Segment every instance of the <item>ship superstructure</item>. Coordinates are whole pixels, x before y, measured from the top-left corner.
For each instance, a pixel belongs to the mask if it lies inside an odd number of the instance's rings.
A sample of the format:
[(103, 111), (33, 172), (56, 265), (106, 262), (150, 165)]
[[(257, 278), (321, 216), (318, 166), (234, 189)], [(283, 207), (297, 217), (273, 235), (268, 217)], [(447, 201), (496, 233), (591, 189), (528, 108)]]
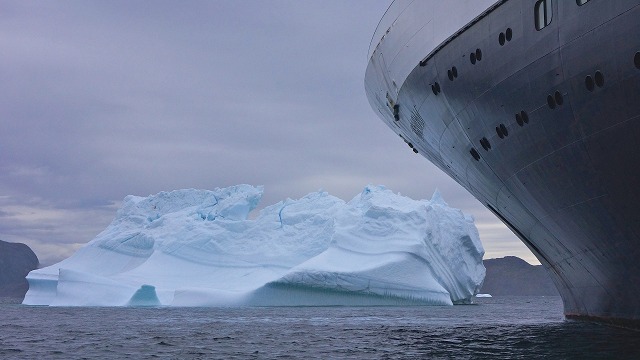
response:
[(423, 155), (468, 190), (498, 217), (524, 242), (550, 273), (563, 299), (566, 317), (589, 319), (636, 327), (640, 324), (640, 122), (640, 0), (395, 0), (382, 19), (372, 40), (365, 80), (366, 92), (374, 111), (400, 136), (413, 152)]

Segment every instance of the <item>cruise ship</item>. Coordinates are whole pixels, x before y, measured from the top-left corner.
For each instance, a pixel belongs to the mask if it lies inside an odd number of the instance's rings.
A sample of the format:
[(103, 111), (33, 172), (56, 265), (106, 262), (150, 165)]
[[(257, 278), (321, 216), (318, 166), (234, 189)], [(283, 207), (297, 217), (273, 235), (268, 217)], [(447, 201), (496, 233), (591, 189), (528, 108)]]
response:
[(408, 145), (408, 150), (424, 156), (468, 190), (514, 232), (548, 270), (562, 297), (566, 318), (590, 320), (637, 328), (640, 322), (640, 0), (395, 0), (381, 20), (371, 42), (365, 79), (367, 97), (375, 112)]

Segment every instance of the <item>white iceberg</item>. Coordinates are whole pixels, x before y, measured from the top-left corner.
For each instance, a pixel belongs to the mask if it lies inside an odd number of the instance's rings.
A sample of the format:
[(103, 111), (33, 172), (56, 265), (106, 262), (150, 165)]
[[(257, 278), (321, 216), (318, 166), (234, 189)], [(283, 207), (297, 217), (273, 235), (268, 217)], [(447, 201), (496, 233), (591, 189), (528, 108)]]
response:
[(492, 298), (492, 295), (490, 294), (486, 294), (480, 293), (475, 295), (476, 298)]
[(312, 193), (298, 200), (288, 199), (263, 209), (254, 221), (247, 216), (257, 205), (263, 193), (263, 187), (239, 185), (215, 190), (179, 190), (146, 197), (128, 196), (111, 224), (94, 239), (69, 258), (49, 267), (32, 271), (27, 277), (30, 287), (23, 303), (31, 305), (86, 306), (255, 306), (346, 305), (448, 305), (470, 302), (480, 289), (485, 275), (482, 259), (484, 252), (472, 218), (448, 206), (436, 192), (431, 200), (416, 201), (396, 194), (381, 186), (368, 186), (348, 204), (324, 192)]

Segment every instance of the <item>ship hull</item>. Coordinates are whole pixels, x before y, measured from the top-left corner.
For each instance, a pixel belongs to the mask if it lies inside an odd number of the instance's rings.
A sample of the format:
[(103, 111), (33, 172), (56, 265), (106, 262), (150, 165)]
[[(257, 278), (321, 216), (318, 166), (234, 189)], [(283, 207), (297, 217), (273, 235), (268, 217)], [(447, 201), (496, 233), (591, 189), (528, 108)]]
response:
[(370, 103), (383, 120), (415, 151), (423, 155), (463, 186), (497, 216), (523, 241), (549, 272), (563, 298), (565, 314), (569, 318), (601, 321), (640, 328), (640, 143), (640, 0), (592, 0), (579, 7), (575, 1), (553, 1), (553, 20), (538, 31), (534, 14), (535, 0), (511, 0), (498, 2), (432, 49), (426, 46), (410, 53), (414, 66), (406, 76), (391, 80), (387, 65), (380, 61), (389, 44), (377, 48), (371, 56), (365, 82)]

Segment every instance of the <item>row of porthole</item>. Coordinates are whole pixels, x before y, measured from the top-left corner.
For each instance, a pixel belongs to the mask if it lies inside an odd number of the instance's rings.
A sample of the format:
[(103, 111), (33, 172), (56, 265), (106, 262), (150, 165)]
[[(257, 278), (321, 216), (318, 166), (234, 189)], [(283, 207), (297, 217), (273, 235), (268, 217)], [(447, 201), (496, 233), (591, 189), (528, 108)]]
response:
[(556, 92), (552, 95), (548, 95), (547, 99), (547, 103), (550, 109), (555, 109), (557, 105), (558, 106), (562, 106), (564, 101), (563, 99), (563, 95), (558, 91), (554, 91)]
[[(519, 113), (515, 115), (516, 121), (519, 126), (523, 126), (529, 123), (529, 116), (524, 110)], [(503, 139), (509, 135), (508, 129), (505, 125), (501, 123), (496, 128), (496, 132), (499, 137)], [(489, 141), (485, 136), (480, 141), (481, 146), (483, 147), (485, 151), (489, 151), (491, 149), (491, 145)], [(480, 161), (480, 156), (476, 149), (472, 148), (470, 151), (471, 154), (476, 161)]]
[[(590, 92), (595, 90), (594, 84), (600, 88), (604, 86), (604, 76), (600, 71), (596, 71), (593, 79), (590, 75), (585, 78), (585, 86)], [(547, 102), (550, 109), (554, 109), (558, 106), (562, 106), (564, 101), (561, 93), (557, 91), (552, 95), (548, 95)], [(513, 34), (511, 28), (507, 28), (506, 33), (499, 33), (499, 43), (502, 47), (507, 41), (511, 41)], [(521, 127), (528, 123), (529, 119), (528, 114), (524, 111), (516, 115), (516, 121)], [(482, 53), (480, 49), (476, 49), (476, 51), (470, 54), (470, 60), (473, 65), (482, 58)], [(500, 124), (496, 129), (497, 134), (501, 139), (508, 136), (508, 131), (504, 124)], [(491, 150), (491, 144), (485, 136), (479, 141), (486, 151)], [(448, 71), (448, 78), (452, 81), (459, 75), (455, 66)], [(636, 52), (634, 58), (634, 64), (637, 69), (640, 69), (640, 52)], [(439, 83), (435, 82), (432, 86), (433, 95), (438, 95), (441, 91)], [(472, 148), (470, 152), (474, 159), (480, 161), (480, 156), (476, 149)], [(418, 153), (416, 149), (411, 146), (414, 152)]]
[(399, 113), (399, 104), (395, 104), (393, 107), (393, 114), (395, 121), (399, 121), (400, 120)]
[[(595, 86), (602, 87), (604, 86), (604, 76), (600, 71), (596, 71), (593, 79), (590, 75), (586, 77), (585, 83), (588, 90), (593, 92)], [(558, 90), (552, 95), (548, 95), (547, 102), (550, 109), (554, 109), (558, 106), (562, 106), (564, 102), (563, 96)], [(526, 111), (523, 110), (515, 115), (516, 123), (521, 127), (529, 123), (529, 117)], [(496, 127), (496, 134), (502, 139), (508, 136), (508, 130), (504, 124), (501, 124)], [(491, 148), (491, 144), (485, 136), (479, 141), (485, 151), (489, 151)], [(636, 66), (640, 69), (640, 52), (637, 52), (635, 58)], [(472, 152), (473, 157), (479, 162), (479, 154), (477, 158)], [(471, 149), (476, 153), (475, 149)]]
[(412, 149), (414, 153), (418, 154), (418, 151), (413, 144), (405, 139), (402, 135), (403, 134), (398, 134), (401, 139)]
[[(594, 85), (600, 87), (604, 87), (604, 76), (600, 71), (596, 71), (593, 79), (590, 75), (585, 78), (585, 85), (589, 91), (593, 91), (595, 89)], [(550, 109), (554, 109), (558, 106), (562, 106), (564, 101), (563, 96), (558, 90), (552, 95), (548, 95), (547, 102)], [(529, 119), (528, 114), (524, 111), (519, 112), (521, 113), (515, 115), (517, 124), (521, 127), (529, 123)], [(497, 134), (501, 138), (508, 136), (508, 131), (504, 124), (500, 124), (496, 129)], [(487, 151), (491, 149), (491, 144), (485, 136), (479, 141), (483, 148)], [(501, 33), (499, 38), (510, 41), (512, 37), (512, 33), (510, 28), (507, 29), (507, 34)], [(634, 64), (637, 69), (640, 69), (640, 52), (636, 52), (634, 58)], [(476, 149), (472, 148), (470, 152), (472, 156), (476, 161), (480, 161), (480, 156)], [(436, 82), (431, 88), (435, 95), (441, 92), (440, 85)], [(481, 57), (481, 51), (477, 48), (475, 56), (476, 60), (479, 60), (477, 54), (480, 53), (480, 59)], [(501, 45), (504, 45), (504, 41), (500, 40)], [(472, 59), (473, 65), (475, 63)]]
[(496, 127), (496, 132), (501, 139), (502, 139), (508, 136), (508, 131), (505, 125), (501, 123), (500, 125)]
[[(591, 92), (595, 90), (595, 86), (602, 88), (604, 85), (605, 80), (604, 76), (601, 71), (596, 71), (593, 77), (590, 75), (586, 76), (585, 81), (585, 87)], [(558, 91), (556, 91), (553, 96), (548, 94), (547, 101), (548, 105), (550, 109), (555, 109), (556, 105), (560, 107), (563, 103), (563, 98), (562, 94)], [(636, 68), (640, 69), (640, 52), (636, 52), (634, 58), (634, 64)]]
[[(527, 113), (524, 110), (519, 113), (515, 115), (517, 124), (521, 127), (529, 123), (529, 118)], [(502, 123), (496, 127), (496, 132), (498, 136), (502, 139), (509, 136), (508, 128)], [(491, 145), (489, 141), (485, 136), (480, 141), (481, 146), (487, 151), (491, 150)], [(472, 147), (471, 153), (475, 160), (478, 161), (480, 160), (480, 156), (476, 150)]]
[[(499, 43), (502, 47), (507, 42), (511, 41), (513, 36), (513, 32), (511, 28), (507, 28), (505, 32), (501, 32), (499, 35)], [(482, 60), (482, 53), (481, 49), (477, 48), (475, 52), (471, 52), (469, 57), (471, 64), (475, 65), (477, 62)], [(454, 65), (452, 68), (448, 70), (448, 78), (452, 81), (458, 77), (457, 69)], [(441, 91), (436, 92), (434, 89), (434, 95)]]
[[(596, 71), (593, 77), (590, 75), (586, 76), (585, 81), (585, 85), (587, 89), (591, 92), (595, 91), (595, 86), (602, 88), (604, 85), (605, 80), (604, 76), (601, 71)], [(558, 91), (556, 91), (553, 96), (548, 94), (547, 101), (548, 105), (550, 109), (555, 109), (556, 105), (561, 106), (563, 103), (563, 98), (562, 94)], [(634, 63), (636, 68), (640, 69), (640, 52), (636, 52), (634, 59)]]
[(418, 151), (411, 142), (409, 142), (400, 135), (400, 136), (405, 142), (413, 151), (414, 153), (418, 154)]
[(604, 86), (604, 78), (603, 74), (599, 71), (596, 71), (596, 72), (593, 78), (590, 74), (585, 79), (585, 85), (587, 89), (591, 92), (593, 92), (595, 88), (596, 85), (601, 88)]
[[(507, 28), (505, 32), (501, 32), (499, 35), (499, 43), (502, 47), (507, 42), (511, 41), (513, 36), (513, 32), (511, 28)], [(471, 64), (475, 65), (477, 62), (482, 60), (482, 51), (478, 48), (474, 52), (470, 53), (470, 57), (469, 57)], [(450, 81), (454, 81), (458, 76), (458, 72), (456, 66), (451, 66), (453, 67), (446, 72)], [(432, 92), (437, 96), (441, 91), (439, 83), (435, 82), (432, 86)], [(423, 65), (421, 61), (421, 67)]]
[(506, 42), (510, 42), (512, 38), (513, 34), (512, 30), (511, 28), (507, 28), (505, 32), (501, 32), (499, 35), (498, 39), (500, 46), (504, 46)]
[(486, 137), (483, 137), (480, 141), (480, 143), (485, 150), (486, 151), (490, 150), (491, 149), (491, 145), (489, 141)]
[[(596, 71), (593, 79), (590, 75), (585, 78), (585, 85), (589, 91), (594, 91), (595, 86), (602, 87), (604, 86), (604, 76), (600, 71)], [(563, 96), (558, 90), (552, 95), (548, 95), (547, 102), (550, 109), (554, 109), (558, 106), (562, 106), (564, 102)], [(516, 123), (521, 127), (529, 123), (529, 118), (527, 113), (524, 110), (515, 115)], [(508, 136), (508, 130), (504, 124), (501, 124), (496, 127), (496, 134), (502, 139)], [(479, 141), (483, 148), (487, 151), (492, 148), (489, 141), (484, 137)], [(637, 52), (635, 58), (636, 66), (640, 69), (640, 52)]]
[[(524, 110), (519, 113), (515, 115), (516, 121), (519, 126), (523, 126), (529, 123), (529, 116)], [(496, 128), (496, 132), (499, 137), (503, 139), (509, 135), (508, 129), (505, 125), (501, 123)], [(491, 150), (491, 145), (489, 141), (485, 136), (480, 141), (481, 146), (487, 151)], [(474, 158), (479, 162), (480, 157), (478, 153), (473, 147), (471, 153)], [(474, 155), (474, 153), (478, 155)]]
[(436, 96), (441, 92), (441, 88), (439, 83), (437, 82), (435, 82), (435, 83), (431, 85), (432, 91)]
[[(592, 78), (589, 74), (585, 79), (585, 86), (590, 91), (594, 91), (596, 85), (601, 88), (604, 86), (604, 76), (600, 71), (596, 71)], [(558, 90), (552, 95), (548, 95), (547, 100), (549, 108), (554, 109), (558, 106), (562, 106), (564, 101), (562, 95)], [(515, 115), (516, 123), (521, 127), (529, 123), (529, 118), (527, 112), (523, 111)], [(504, 124), (501, 124), (495, 128), (498, 136), (502, 139), (508, 135), (508, 130)], [(483, 148), (487, 151), (491, 150), (491, 145), (487, 138), (485, 136), (479, 141)], [(640, 69), (640, 52), (636, 52), (634, 56), (634, 64), (637, 69)], [(473, 158), (478, 162), (481, 158), (479, 153), (475, 148), (471, 148), (470, 152)], [(500, 33), (500, 39), (506, 38), (506, 34)], [(507, 33), (511, 34), (510, 29), (507, 29)], [(512, 35), (509, 35), (509, 42)], [(504, 41), (499, 42), (503, 45)]]
[(517, 124), (522, 127), (523, 126), (529, 123), (529, 117), (527, 112), (523, 110), (519, 113), (515, 115), (516, 121)]
[(477, 161), (479, 161), (481, 157), (477, 150), (475, 148), (471, 148), (470, 152), (473, 158)]
[[(597, 71), (595, 75), (595, 81), (589, 75), (585, 80), (585, 84), (590, 91), (594, 91), (594, 84), (601, 88), (604, 84), (604, 77), (601, 72)], [(555, 109), (556, 106), (562, 106), (563, 102), (564, 102), (562, 94), (557, 90), (553, 95), (548, 95), (547, 100), (548, 105), (551, 109)], [(513, 36), (513, 32), (511, 28), (507, 28), (505, 32), (501, 32), (498, 37), (498, 41), (501, 47), (502, 46), (511, 41)], [(529, 123), (529, 118), (527, 113), (524, 110), (515, 115), (517, 124), (521, 127)], [(508, 136), (508, 130), (504, 124), (501, 124), (496, 127), (496, 134), (502, 139)], [(483, 148), (487, 151), (491, 150), (491, 145), (487, 138), (485, 136), (479, 141)], [(470, 152), (472, 156), (476, 161), (480, 161), (480, 156), (476, 149), (472, 148)], [(640, 52), (637, 52), (634, 59), (635, 66), (640, 69)], [(576, 0), (578, 5), (582, 5), (589, 0)], [(471, 61), (474, 65), (477, 59), (472, 52)]]
[(450, 81), (452, 81), (456, 78), (458, 77), (458, 72), (456, 67), (454, 65), (452, 68), (448, 70), (448, 77)]
[[(519, 126), (523, 127), (524, 125), (529, 123), (529, 117), (526, 111), (523, 110), (515, 115), (516, 122)], [(496, 132), (498, 136), (502, 139), (503, 139), (508, 136), (509, 136), (509, 134), (508, 130), (505, 125), (501, 123), (496, 128)]]
[(475, 65), (477, 61), (481, 61), (482, 59), (482, 52), (480, 49), (476, 49), (475, 52), (471, 52), (470, 55), (470, 62), (474, 65)]
[[(593, 91), (595, 86), (602, 87), (604, 86), (604, 76), (600, 71), (596, 71), (594, 78), (588, 75), (585, 81), (588, 91)], [(552, 95), (548, 95), (547, 102), (550, 109), (554, 109), (558, 106), (562, 106), (564, 102), (563, 96), (558, 90)], [(527, 112), (523, 111), (515, 115), (516, 123), (521, 127), (529, 123), (529, 118)], [(508, 136), (508, 130), (504, 124), (501, 124), (496, 127), (496, 134), (502, 139)], [(485, 151), (489, 151), (491, 148), (491, 144), (485, 136), (479, 141)], [(640, 52), (637, 52), (634, 60), (637, 62), (636, 66), (640, 69)], [(474, 156), (473, 157), (478, 161), (480, 160)]]

